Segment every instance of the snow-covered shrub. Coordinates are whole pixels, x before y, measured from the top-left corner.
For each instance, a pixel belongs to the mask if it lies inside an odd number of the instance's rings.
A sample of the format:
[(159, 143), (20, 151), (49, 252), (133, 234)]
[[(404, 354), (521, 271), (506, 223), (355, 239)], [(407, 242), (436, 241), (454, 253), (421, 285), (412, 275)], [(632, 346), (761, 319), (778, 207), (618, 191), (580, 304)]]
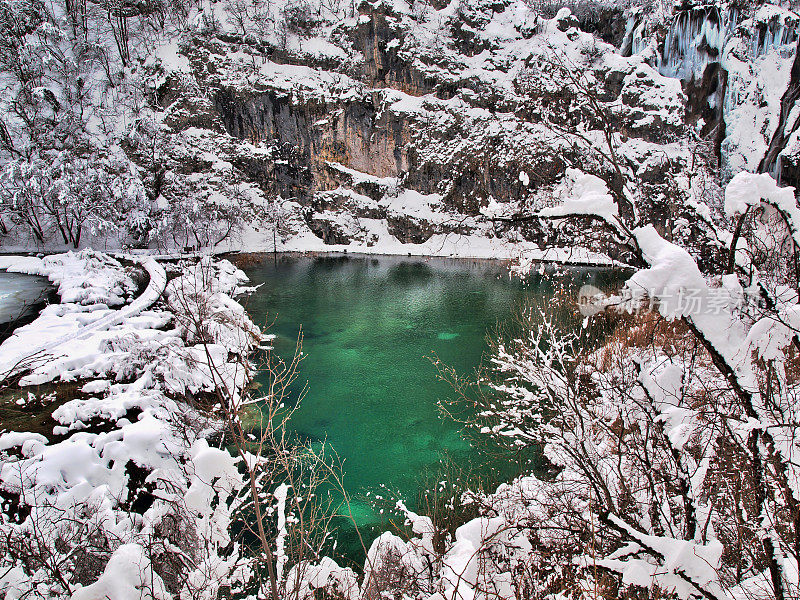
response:
[(112, 161), (98, 154), (85, 158), (78, 158), (70, 150), (47, 154), (46, 158), (31, 160), (13, 160), (6, 162), (0, 173), (0, 212), (6, 221), (6, 228), (20, 227), (28, 231), (39, 245), (54, 241), (78, 248), (86, 234), (96, 237), (111, 237), (117, 232), (126, 237), (126, 216), (130, 216), (133, 228), (138, 226), (135, 221), (145, 200), (144, 189), (138, 175), (125, 160)]
[(251, 320), (240, 303), (232, 299), (242, 293), (247, 277), (227, 260), (216, 261), (204, 256), (196, 265), (187, 268), (184, 274), (170, 282), (166, 291), (168, 301), (177, 321), (179, 334), (188, 343), (220, 344), (229, 351), (246, 355), (249, 350), (260, 342), (260, 330)]
[(307, 34), (319, 23), (319, 19), (312, 4), (306, 0), (290, 0), (284, 4), (282, 11), (285, 22), (290, 31)]
[[(220, 415), (202, 410), (188, 400), (204, 393), (213, 395), (222, 374), (228, 373), (229, 352), (219, 343), (229, 341), (234, 320), (225, 320), (223, 312), (230, 310), (240, 317), (244, 311), (225, 294), (237, 294), (244, 276), (229, 263), (204, 262), (207, 277), (193, 288), (195, 295), (216, 297), (215, 314), (228, 328), (208, 328), (217, 337), (207, 343), (195, 338), (189, 344), (174, 331), (160, 329), (176, 319), (160, 309), (131, 311), (130, 274), (117, 260), (94, 251), (21, 261), (20, 268), (48, 275), (60, 285), (63, 303), (49, 307), (77, 325), (54, 359), (37, 367), (31, 375), (42, 382), (75, 375), (93, 379), (81, 386), (79, 396), (60, 405), (51, 414), (57, 425), (51, 435), (0, 433), (0, 489), (6, 501), (0, 526), (1, 593), (10, 598), (38, 596), (124, 599), (145, 589), (156, 598), (216, 598), (221, 588), (233, 594), (252, 579), (252, 558), (244, 552), (231, 526), (245, 503), (240, 457), (210, 445), (206, 439), (225, 427)], [(46, 331), (37, 321), (59, 328), (57, 315), (44, 315), (3, 345), (3, 356), (36, 348), (31, 342)], [(95, 327), (98, 314), (108, 322), (109, 305), (124, 303), (130, 321), (106, 330)], [(240, 394), (245, 378), (224, 380)], [(159, 286), (158, 270), (152, 270), (150, 286)], [(257, 335), (257, 329), (249, 320), (248, 336)]]
[[(793, 458), (797, 453), (798, 361), (796, 226), (800, 221), (793, 189), (779, 187), (769, 175), (740, 174), (726, 188), (725, 211), (740, 234), (729, 236), (729, 274), (703, 275), (689, 252), (663, 239), (651, 225), (628, 228), (616, 209), (601, 209), (597, 185), (573, 190), (558, 206), (541, 209), (538, 214), (585, 215), (590, 197), (593, 214), (634, 242), (643, 266), (629, 278), (620, 294), (603, 300), (601, 306), (623, 309), (624, 313), (563, 320), (549, 307), (529, 311), (523, 335), (498, 345), (492, 360), (495, 374), (479, 381), (488, 391), (472, 397), (478, 431), (514, 448), (542, 447), (552, 471), (523, 477), (491, 494), (475, 496), (489, 522), (497, 518), (496, 528), (478, 536), (477, 554), (493, 546), (493, 532), (507, 527), (523, 535), (515, 544), (503, 543), (501, 552), (482, 563), (479, 577), (455, 576), (459, 598), (496, 593), (499, 582), (510, 581), (502, 596), (565, 594), (581, 597), (634, 597), (644, 589), (685, 598), (785, 598), (796, 594), (799, 584), (795, 570), (800, 481)], [(598, 337), (594, 328), (600, 318), (613, 325), (611, 332)], [(759, 214), (747, 236), (742, 236), (751, 209)], [(460, 546), (457, 536), (444, 560)]]
[(566, 1), (540, 0), (527, 0), (527, 4), (543, 16), (549, 19), (554, 17), (560, 9), (566, 7), (582, 22), (598, 23), (605, 13), (606, 19), (609, 11), (623, 12), (633, 4), (630, 0), (572, 0)]

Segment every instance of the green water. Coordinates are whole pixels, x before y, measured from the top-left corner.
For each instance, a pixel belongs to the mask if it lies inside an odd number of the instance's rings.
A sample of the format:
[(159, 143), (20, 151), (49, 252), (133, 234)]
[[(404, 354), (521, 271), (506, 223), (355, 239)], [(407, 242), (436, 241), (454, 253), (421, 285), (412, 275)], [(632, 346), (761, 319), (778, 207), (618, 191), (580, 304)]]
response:
[[(363, 496), (370, 490), (386, 495), (382, 485), (414, 506), (421, 483), (434, 474), (445, 456), (461, 466), (479, 462), (476, 452), (462, 437), (456, 424), (441, 417), (436, 401), (454, 394), (448, 383), (437, 380), (437, 371), (428, 358), (435, 354), (463, 374), (477, 367), (486, 348), (486, 335), (499, 324), (510, 323), (517, 309), (532, 295), (552, 294), (547, 283), (537, 276), (525, 285), (509, 278), (507, 270), (498, 262), (465, 260), (343, 256), (318, 258), (266, 257), (261, 264), (244, 269), (254, 284), (263, 284), (248, 302), (248, 312), (258, 321), (275, 320), (270, 332), (276, 334), (275, 351), (290, 358), (301, 324), (307, 357), (301, 364), (297, 390), (308, 381), (308, 393), (293, 418), (294, 430), (305, 439), (324, 441), (344, 460), (344, 484), (353, 500), (353, 512), (360, 527), (376, 523), (382, 519)], [(594, 283), (598, 271), (575, 271), (576, 279)]]

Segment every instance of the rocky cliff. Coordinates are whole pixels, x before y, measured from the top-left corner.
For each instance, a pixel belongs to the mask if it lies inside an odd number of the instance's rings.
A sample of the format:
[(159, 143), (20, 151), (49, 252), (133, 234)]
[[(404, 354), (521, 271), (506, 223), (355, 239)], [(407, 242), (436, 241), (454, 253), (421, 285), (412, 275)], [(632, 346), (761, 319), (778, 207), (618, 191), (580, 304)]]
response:
[[(675, 182), (663, 183), (670, 173), (677, 175), (694, 155), (685, 117), (687, 99), (678, 80), (662, 75), (638, 55), (623, 57), (623, 51), (595, 36), (603, 34), (591, 15), (579, 18), (566, 9), (551, 17), (521, 2), (448, 3), (444, 6), (364, 1), (344, 19), (325, 18), (324, 12), (312, 13), (301, 25), (288, 23), (280, 34), (230, 26), (230, 7), (221, 2), (207, 6), (200, 25), (180, 39), (180, 62), (164, 53), (152, 62), (154, 88), (163, 116), (161, 134), (166, 168), (187, 178), (209, 186), (224, 162), (227, 176), (259, 194), (281, 197), (284, 242), (309, 232), (328, 245), (374, 246), (387, 240), (416, 245), (438, 235), (515, 239), (520, 229), (491, 221), (481, 211), (496, 202), (522, 212), (553, 200), (553, 191), (568, 166), (603, 174), (622, 195), (631, 176), (658, 188), (658, 197), (647, 203), (648, 218), (671, 230), (685, 208), (676, 196)], [(541, 246), (572, 246), (592, 228), (553, 223), (520, 228), (524, 238)], [(612, 10), (618, 26), (605, 32), (607, 39), (624, 45), (623, 12)]]
[[(310, 0), (254, 3), (241, 0), (204, 0), (187, 8), (184, 18), (133, 50), (118, 74), (97, 77), (103, 92), (91, 101), (104, 125), (110, 102), (120, 124), (112, 134), (85, 121), (84, 134), (71, 151), (96, 144), (99, 157), (114, 154), (135, 180), (134, 200), (116, 213), (134, 217), (112, 223), (119, 244), (168, 248), (335, 249), (446, 254), (509, 255), (513, 249), (587, 248), (624, 261), (627, 251), (591, 222), (526, 220), (531, 211), (554, 203), (563, 192), (564, 175), (569, 167), (600, 176), (638, 224), (653, 223), (669, 240), (688, 241), (705, 263), (716, 261), (721, 242), (708, 235), (706, 223), (719, 218), (720, 185), (739, 170), (768, 170), (792, 184), (800, 172), (796, 99), (800, 92), (800, 67), (794, 64), (800, 17), (773, 4), (685, 3), (674, 7), (652, 4), (570, 0), (568, 6), (527, 0), (317, 2)], [(14, 213), (8, 218), (17, 226), (2, 240), (18, 240), (29, 223)], [(108, 225), (91, 231), (108, 244)]]

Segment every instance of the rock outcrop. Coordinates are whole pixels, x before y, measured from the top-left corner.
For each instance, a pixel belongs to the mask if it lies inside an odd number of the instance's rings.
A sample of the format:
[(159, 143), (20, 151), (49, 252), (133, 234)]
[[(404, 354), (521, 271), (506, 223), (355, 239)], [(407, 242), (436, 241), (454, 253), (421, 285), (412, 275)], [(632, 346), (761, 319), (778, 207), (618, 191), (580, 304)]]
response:
[[(158, 192), (171, 204), (175, 194), (231, 195), (231, 190), (253, 202), (251, 240), (274, 239), (266, 232), (279, 229), (283, 248), (378, 248), (390, 245), (421, 245), (450, 236), (512, 242), (522, 239), (538, 247), (582, 245), (621, 259), (626, 251), (603, 239), (592, 223), (533, 223), (513, 227), (487, 217), (487, 206), (501, 206), (507, 214), (523, 215), (549, 204), (567, 166), (580, 169), (605, 179), (623, 207), (670, 238), (705, 239), (701, 232), (721, 198), (716, 174), (780, 166), (782, 177), (792, 183), (796, 170), (794, 99), (790, 70), (797, 33), (793, 13), (768, 4), (754, 10), (715, 4), (685, 4), (672, 15), (653, 15), (639, 8), (585, 7), (538, 12), (519, 0), (436, 5), (362, 1), (354, 11), (336, 16), (320, 10), (300, 23), (276, 12), (276, 24), (241, 27), (216, 15), (214, 25), (191, 29), (179, 45), (182, 61), (153, 61), (150, 67), (161, 114), (162, 181)], [(713, 263), (716, 249), (703, 247), (697, 253)]]
[[(678, 172), (689, 158), (685, 114), (686, 98), (677, 79), (666, 78), (636, 55), (627, 58), (599, 36), (622, 45), (625, 31), (621, 11), (595, 13), (614, 22), (602, 24), (587, 13), (578, 18), (565, 9), (548, 20), (521, 2), (504, 0), (420, 9), (382, 2), (361, 2), (357, 12), (339, 21), (321, 19), (277, 44), (268, 34), (261, 39), (227, 26), (190, 34), (179, 47), (187, 62), (177, 71), (156, 60), (155, 71), (160, 85), (154, 90), (164, 110), (166, 166), (177, 178), (215, 172), (225, 185), (243, 185), (252, 193), (283, 199), (285, 240), (309, 232), (328, 246), (375, 246), (387, 235), (401, 244), (421, 244), (440, 234), (497, 238), (515, 234), (481, 214), (485, 206), (496, 201), (520, 213), (544, 206), (568, 165), (601, 175), (623, 196), (626, 179), (644, 175), (654, 160), (664, 162), (664, 176)], [(571, 243), (559, 228), (526, 226), (522, 236), (542, 246)], [(653, 202), (643, 202), (643, 210), (665, 230), (679, 215), (651, 209)], [(587, 228), (570, 228), (570, 234), (589, 243), (597, 237)], [(663, 195), (677, 192), (653, 183)]]

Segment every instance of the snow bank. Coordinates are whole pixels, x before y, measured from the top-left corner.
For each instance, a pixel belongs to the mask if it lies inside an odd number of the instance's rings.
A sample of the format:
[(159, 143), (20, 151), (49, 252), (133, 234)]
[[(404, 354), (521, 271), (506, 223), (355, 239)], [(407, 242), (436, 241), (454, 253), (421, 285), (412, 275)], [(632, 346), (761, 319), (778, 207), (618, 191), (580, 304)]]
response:
[[(261, 340), (260, 332), (233, 297), (245, 291), (246, 276), (227, 261), (205, 258), (194, 264), (182, 265), (182, 274), (167, 284), (164, 268), (151, 258), (143, 261), (151, 280), (146, 290), (134, 300), (125, 292), (132, 278), (121, 262), (99, 253), (86, 252), (29, 260), (4, 259), (7, 266), (37, 270), (59, 281), (63, 302), (48, 307), (33, 323), (18, 330), (0, 349), (5, 362), (27, 349), (42, 347), (51, 353), (49, 361), (28, 361), (22, 384), (75, 379), (85, 380), (79, 396), (57, 407), (51, 415), (58, 424), (50, 435), (15, 432), (0, 432), (0, 488), (31, 511), (21, 523), (3, 522), (0, 528), (9, 541), (32, 535), (51, 552), (91, 552), (100, 539), (109, 556), (98, 580), (72, 593), (77, 600), (100, 597), (123, 600), (140, 597), (143, 586), (158, 599), (174, 598), (158, 575), (172, 562), (150, 563), (146, 548), (178, 545), (162, 552), (190, 553), (193, 567), (180, 576), (186, 592), (197, 598), (214, 598), (219, 587), (247, 578), (246, 562), (231, 544), (230, 526), (242, 479), (235, 460), (228, 451), (212, 447), (203, 437), (219, 429), (220, 423), (180, 399), (212, 391), (222, 381), (236, 398), (247, 381), (245, 370), (236, 367)], [(0, 583), (8, 594), (27, 594), (48, 577), (44, 571), (23, 582), (11, 578), (17, 572), (13, 557), (5, 557), (8, 573)], [(86, 525), (64, 540), (64, 525), (72, 522)], [(207, 329), (190, 328), (192, 313), (209, 322)], [(171, 542), (159, 536), (177, 526), (183, 533)], [(107, 305), (124, 302), (116, 311)], [(242, 326), (246, 335), (234, 334)]]
[(147, 554), (144, 548), (137, 544), (124, 544), (114, 552), (106, 565), (102, 575), (95, 583), (79, 589), (72, 594), (71, 600), (95, 600), (99, 598), (110, 600), (140, 600), (143, 594), (143, 590), (147, 590), (148, 596), (155, 600), (173, 600), (160, 577), (154, 573)]

